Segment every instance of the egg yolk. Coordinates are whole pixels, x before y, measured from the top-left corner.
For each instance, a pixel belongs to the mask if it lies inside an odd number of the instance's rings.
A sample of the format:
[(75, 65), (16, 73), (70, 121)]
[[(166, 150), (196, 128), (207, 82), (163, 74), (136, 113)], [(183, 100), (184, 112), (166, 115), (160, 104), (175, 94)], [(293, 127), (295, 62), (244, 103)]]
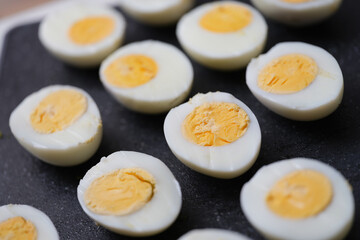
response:
[(227, 33), (234, 32), (240, 30), (245, 27), (251, 22), (252, 18), (252, 13), (245, 7), (233, 4), (227, 4), (225, 5), (219, 6), (207, 12), (200, 20), (200, 25), (202, 28), (212, 32), (221, 33)]
[(114, 31), (115, 27), (115, 23), (113, 19), (109, 17), (89, 17), (80, 20), (74, 23), (69, 30), (68, 34), (72, 42), (79, 45), (85, 45), (98, 43), (110, 35)]
[(153, 79), (156, 75), (158, 71), (158, 67), (155, 61), (151, 58), (144, 55), (126, 55), (128, 56), (121, 57), (117, 59), (107, 66), (104, 72), (106, 80), (111, 84), (118, 87), (129, 88), (136, 87), (144, 84), (148, 82)]
[(311, 1), (312, 0), (282, 0), (284, 2), (297, 4), (295, 3), (303, 3)]
[(287, 175), (281, 179), (272, 187), (267, 196), (266, 199), (267, 206), (276, 214), (286, 218), (299, 219), (311, 217), (321, 212), (328, 206), (331, 201), (333, 193), (332, 190), (332, 186), (328, 178), (324, 175), (316, 171), (310, 170), (299, 170)]
[(182, 129), (184, 136), (191, 142), (203, 146), (221, 146), (235, 141), (245, 134), (250, 121), (248, 115), (244, 110), (234, 103), (219, 102), (217, 103), (205, 103), (194, 109), (185, 119), (182, 125)]
[(297, 54), (290, 54), (279, 57), (273, 60), (269, 63), (263, 68), (258, 76), (258, 86), (263, 90), (271, 93), (280, 94), (288, 94), (297, 92), (302, 90), (312, 83), (316, 77), (318, 73), (318, 67), (315, 61), (311, 58), (305, 55)]
[(27, 220), (22, 217), (15, 217), (8, 219), (0, 223), (0, 239), (5, 240), (35, 240), (37, 237), (37, 232), (36, 228), (32, 222)]
[(148, 202), (151, 200), (154, 194), (155, 184), (155, 178), (148, 172), (139, 168), (127, 168), (117, 170), (102, 176), (93, 181), (88, 189), (86, 190), (84, 198), (87, 208), (98, 214), (111, 215), (124, 215), (132, 213), (143, 207)]
[(72, 90), (58, 90), (46, 96), (37, 106), (33, 111), (30, 116), (30, 121), (32, 126), (34, 130), (40, 133), (47, 134), (56, 132), (64, 129), (69, 126), (84, 114), (87, 108), (87, 100), (85, 96), (79, 92)]

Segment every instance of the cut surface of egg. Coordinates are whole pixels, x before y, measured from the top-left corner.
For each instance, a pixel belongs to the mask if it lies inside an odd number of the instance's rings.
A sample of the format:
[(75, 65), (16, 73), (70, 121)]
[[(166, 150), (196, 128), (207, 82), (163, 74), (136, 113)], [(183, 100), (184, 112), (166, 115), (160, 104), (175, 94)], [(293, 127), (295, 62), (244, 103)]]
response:
[(300, 42), (284, 42), (276, 45), (266, 53), (252, 60), (248, 66), (246, 72), (246, 83), (250, 90), (259, 101), (271, 110), (284, 117), (294, 120), (307, 121), (320, 119), (327, 116), (337, 109), (342, 100), (343, 92), (343, 79), (342, 72), (335, 58), (329, 54), (326, 50), (316, 46)]
[(102, 122), (98, 108), (91, 96), (81, 89), (72, 86), (62, 85), (51, 85), (29, 95), (15, 108), (11, 114), (9, 122), (10, 128), (17, 141), (28, 151), (36, 157), (48, 163), (59, 166), (70, 166), (79, 164), (89, 159), (97, 150), (101, 141), (102, 135)]
[(56, 240), (60, 239), (58, 233), (54, 225), (50, 219), (46, 214), (39, 210), (33, 207), (26, 205), (9, 204), (0, 207), (0, 239), (9, 240), (47, 240), (49, 239)]
[(354, 200), (350, 185), (342, 175), (336, 170), (330, 166), (317, 160), (302, 158), (291, 159), (279, 161), (260, 168), (250, 181), (244, 185), (241, 191), (240, 201), (243, 212), (252, 225), (266, 237), (271, 239), (343, 239), (351, 228), (354, 215)]
[(137, 20), (147, 24), (156, 25), (166, 25), (171, 24), (175, 22), (188, 10), (193, 6), (194, 0), (133, 0), (121, 0), (120, 5), (123, 10)]
[(126, 107), (132, 110), (144, 113), (160, 113), (168, 110), (182, 102), (188, 95), (192, 85), (193, 79), (193, 69), (191, 64), (187, 57), (179, 50), (175, 47), (169, 44), (157, 41), (148, 40), (146, 41), (132, 43), (121, 48), (112, 54), (101, 64), (100, 73), (100, 78), (105, 88), (115, 99)]
[(316, 23), (325, 19), (332, 15), (337, 11), (341, 4), (342, 0), (251, 0), (254, 6), (260, 10), (265, 16), (282, 23), (295, 26), (302, 26), (311, 24)]
[(251, 239), (239, 233), (232, 231), (220, 229), (206, 228), (204, 229), (198, 229), (192, 230), (180, 237), (178, 240), (249, 240)]
[(216, 2), (207, 3), (199, 6), (183, 16), (177, 25), (176, 34), (179, 41), (184, 50), (195, 60), (201, 64), (211, 68), (222, 70), (232, 70), (241, 68), (246, 66), (252, 58), (256, 56), (262, 52), (267, 36), (267, 24), (259, 12), (250, 6), (241, 2), (231, 1), (214, 1)]
[(136, 152), (120, 151), (102, 158), (100, 162), (89, 170), (80, 182), (77, 191), (78, 200), (82, 208), (87, 215), (96, 222), (108, 229), (117, 233), (130, 236), (147, 236), (156, 234), (168, 228), (175, 220), (180, 212), (182, 201), (180, 186), (171, 172), (163, 162), (158, 159), (146, 154)]
[(76, 3), (78, 4), (71, 4), (65, 8), (49, 14), (41, 23), (39, 29), (39, 37), (41, 42), (48, 51), (58, 58), (69, 64), (81, 67), (92, 67), (100, 65), (101, 61), (107, 57), (112, 52), (120, 46), (123, 40), (125, 31), (126, 24), (124, 19), (120, 13), (110, 7), (103, 5), (97, 5)]
[(166, 117), (164, 124), (164, 132), (167, 143), (169, 147), (176, 157), (186, 165), (194, 170), (207, 175), (220, 178), (233, 178), (240, 175), (252, 166), (258, 155), (261, 143), (261, 134), (259, 125), (255, 116), (249, 108), (243, 103), (230, 94), (221, 92), (210, 92), (206, 94), (197, 94), (187, 102), (171, 110)]

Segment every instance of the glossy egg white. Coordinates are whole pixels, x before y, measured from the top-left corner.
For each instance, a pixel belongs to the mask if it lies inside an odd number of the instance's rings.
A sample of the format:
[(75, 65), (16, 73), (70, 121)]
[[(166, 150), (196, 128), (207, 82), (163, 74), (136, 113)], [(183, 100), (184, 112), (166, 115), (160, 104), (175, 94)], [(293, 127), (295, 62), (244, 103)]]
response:
[(251, 239), (239, 233), (227, 230), (220, 229), (206, 228), (204, 229), (198, 229), (192, 230), (180, 237), (178, 240), (249, 240)]
[[(222, 92), (210, 92), (206, 94), (198, 94), (191, 98), (189, 101), (174, 108), (167, 114), (164, 124), (164, 132), (167, 143), (174, 155), (183, 163), (187, 166), (196, 171), (213, 177), (222, 178), (233, 178), (239, 176), (250, 168), (257, 158), (260, 149), (261, 141), (261, 131), (257, 119), (250, 109), (242, 102), (230, 94)], [(223, 102), (236, 104), (246, 112), (250, 120), (248, 128), (244, 135), (232, 143), (220, 146), (201, 146), (191, 142), (185, 138), (182, 132), (182, 125), (185, 118), (197, 107), (205, 103), (210, 103), (212, 102)]]
[(166, 25), (171, 24), (175, 22), (188, 10), (193, 6), (194, 0), (135, 0), (121, 0), (120, 3), (121, 8), (128, 14), (137, 20), (146, 24), (155, 25)]
[[(195, 8), (181, 18), (177, 25), (176, 34), (177, 38), (181, 45), (188, 55), (199, 63), (210, 68), (222, 70), (231, 70), (243, 68), (249, 63), (251, 59), (261, 53), (266, 42), (267, 36), (267, 25), (261, 14), (251, 6), (241, 2), (233, 1), (213, 1), (215, 2), (206, 3)], [(199, 23), (200, 20), (204, 14), (213, 9), (228, 4), (233, 4), (245, 7), (252, 13), (252, 21), (242, 29), (234, 32), (226, 33), (220, 33), (212, 32), (202, 28)]]
[[(342, 101), (344, 84), (342, 72), (339, 65), (334, 57), (324, 49), (313, 45), (301, 42), (285, 42), (277, 44), (273, 47), (265, 54), (253, 59), (248, 66), (246, 72), (246, 83), (250, 90), (261, 103), (274, 112), (282, 116), (293, 120), (308, 121), (320, 119), (327, 116), (336, 110)], [(319, 71), (316, 77), (312, 83), (302, 90), (291, 94), (277, 94), (266, 92), (257, 86), (258, 76), (262, 69), (272, 60), (287, 54), (302, 54), (314, 59), (318, 67)]]
[[(240, 197), (241, 207), (246, 217), (252, 225), (268, 239), (283, 239), (292, 240), (315, 239), (324, 240), (331, 239), (335, 240), (344, 238), (350, 229), (353, 221), (354, 213), (354, 198), (349, 184), (342, 174), (332, 167), (317, 160), (302, 158), (296, 158), (292, 159), (279, 161), (262, 167), (257, 172), (242, 188)], [(333, 192), (333, 196), (329, 205), (321, 212), (315, 216), (296, 220), (281, 217), (272, 212), (267, 206), (265, 200), (269, 191), (278, 180), (290, 173), (302, 169), (308, 169), (317, 171), (325, 175), (331, 181)]]
[[(52, 85), (43, 88), (38, 91), (31, 94), (24, 99), (13, 111), (10, 116), (9, 122), (10, 128), (14, 136), (19, 143), (23, 147), (34, 156), (47, 163), (58, 166), (71, 166), (79, 164), (89, 159), (95, 153), (99, 146), (102, 138), (102, 123), (100, 114), (97, 105), (88, 93), (81, 89), (76, 87), (65, 85)], [(63, 89), (75, 90), (83, 94), (87, 100), (87, 110), (82, 116), (65, 129), (48, 134), (40, 133), (34, 130), (30, 121), (30, 116), (33, 110), (37, 107), (41, 100), (51, 93)]]
[(299, 26), (309, 25), (323, 20), (334, 14), (338, 10), (343, 0), (313, 0), (305, 1), (301, 3), (290, 3), (283, 0), (251, 0), (252, 4), (262, 12), (265, 16), (269, 18), (288, 25)]
[(37, 240), (47, 240), (51, 239), (54, 240), (58, 240), (59, 236), (57, 231), (54, 225), (50, 219), (46, 214), (39, 210), (35, 208), (28, 205), (12, 204), (7, 204), (9, 205), (4, 205), (0, 207), (0, 223), (14, 217), (22, 217), (27, 220), (31, 222), (36, 228), (37, 234)]
[[(72, 3), (74, 4), (69, 4), (64, 8), (58, 10), (51, 13), (42, 20), (39, 29), (39, 38), (44, 47), (53, 55), (63, 61), (69, 64), (80, 67), (94, 67), (100, 65), (101, 61), (107, 57), (112, 52), (118, 48), (122, 44), (125, 33), (126, 23), (121, 13), (106, 5), (78, 3)], [(110, 17), (115, 23), (115, 27), (112, 33), (100, 41), (95, 43), (84, 45), (78, 45), (71, 40), (68, 33), (72, 25), (78, 21), (90, 17)]]
[[(181, 103), (188, 95), (191, 89), (194, 75), (192, 66), (188, 58), (178, 49), (172, 45), (163, 42), (150, 40), (132, 43), (122, 47), (105, 59), (101, 65), (100, 72), (100, 79), (106, 90), (120, 103), (126, 107), (137, 112), (153, 114), (164, 112)], [(144, 55), (154, 60), (158, 66), (158, 70), (156, 75), (153, 79), (146, 83), (137, 87), (127, 88), (118, 87), (109, 83), (106, 79), (104, 72), (107, 66), (115, 60), (121, 57), (129, 55), (135, 55), (137, 54)]]
[[(78, 200), (84, 212), (93, 220), (104, 227), (116, 233), (129, 236), (148, 236), (156, 234), (168, 228), (176, 219), (180, 211), (182, 203), (182, 196), (180, 187), (173, 174), (161, 160), (143, 153), (126, 151), (117, 151), (106, 157), (103, 157), (100, 162), (90, 169), (80, 181), (77, 191)], [(140, 168), (145, 170), (151, 174), (155, 179), (155, 191), (152, 198), (145, 206), (134, 212), (123, 216), (109, 215), (103, 215), (95, 213), (88, 209), (84, 201), (84, 194), (86, 190), (94, 180), (110, 172), (125, 168)]]

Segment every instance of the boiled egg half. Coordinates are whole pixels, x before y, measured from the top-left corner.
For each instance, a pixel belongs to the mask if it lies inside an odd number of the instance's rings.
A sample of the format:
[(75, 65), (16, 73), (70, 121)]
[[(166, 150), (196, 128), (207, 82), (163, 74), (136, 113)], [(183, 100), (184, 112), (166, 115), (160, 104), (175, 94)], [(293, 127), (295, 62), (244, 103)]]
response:
[(261, 134), (259, 125), (255, 116), (249, 108), (243, 103), (230, 94), (221, 92), (210, 92), (206, 94), (197, 94), (187, 102), (171, 110), (166, 117), (164, 124), (164, 133), (168, 146), (177, 158), (186, 165), (194, 170), (207, 175), (219, 178), (233, 178), (240, 175), (252, 166), (258, 155), (261, 143)]
[(59, 166), (70, 166), (79, 164), (89, 159), (97, 150), (101, 141), (102, 135), (102, 123), (98, 107), (90, 95), (83, 90), (76, 87), (64, 85), (51, 85), (29, 95), (15, 108), (11, 114), (9, 122), (10, 128), (13, 134), (20, 144), (28, 151), (36, 157), (48, 163)]
[(198, 229), (192, 230), (180, 237), (178, 240), (250, 240), (249, 238), (239, 233), (227, 230), (219, 229), (206, 228), (204, 229)]

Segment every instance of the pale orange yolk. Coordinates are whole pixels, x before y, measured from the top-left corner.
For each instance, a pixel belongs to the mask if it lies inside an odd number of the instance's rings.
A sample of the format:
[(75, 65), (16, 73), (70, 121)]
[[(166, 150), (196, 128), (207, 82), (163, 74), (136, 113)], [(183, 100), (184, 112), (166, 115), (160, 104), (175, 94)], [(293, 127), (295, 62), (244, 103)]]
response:
[(47, 134), (56, 132), (64, 129), (69, 126), (84, 114), (87, 108), (87, 100), (85, 96), (79, 92), (72, 90), (59, 90), (52, 93), (47, 96), (39, 103), (30, 116), (30, 121), (32, 126), (34, 130), (40, 133)]
[(32, 222), (27, 220), (22, 217), (15, 217), (8, 219), (0, 223), (0, 239), (3, 240), (35, 240), (37, 237), (37, 232), (36, 228)]
[(319, 172), (311, 170), (299, 170), (285, 176), (276, 183), (269, 192), (266, 198), (267, 205), (273, 212), (282, 217), (296, 219), (300, 219), (314, 216), (323, 211), (328, 206), (331, 201), (333, 192), (332, 191), (332, 186), (328, 178)]
[(99, 214), (110, 215), (124, 215), (132, 213), (138, 210), (151, 200), (154, 194), (155, 184), (155, 180), (153, 176), (145, 170), (137, 168), (129, 168), (125, 169), (120, 169), (105, 175), (93, 181), (85, 193), (84, 199), (87, 207), (92, 211)]
[(106, 80), (111, 84), (118, 87), (129, 88), (136, 87), (144, 84), (150, 81), (156, 76), (158, 69), (156, 62), (151, 58), (144, 55), (126, 55), (128, 56), (121, 57), (115, 60), (110, 64), (106, 68), (104, 72)]
[(313, 0), (280, 0), (284, 2), (297, 4), (298, 3), (303, 3), (308, 2)]
[(196, 108), (187, 116), (183, 122), (182, 129), (184, 136), (193, 143), (203, 146), (221, 146), (235, 141), (245, 134), (249, 124), (249, 118), (246, 112), (236, 104), (232, 103), (219, 102), (217, 103), (206, 103)]
[(109, 17), (89, 17), (78, 21), (73, 24), (69, 30), (68, 34), (72, 42), (79, 45), (85, 45), (98, 43), (110, 35), (114, 31), (115, 27), (115, 23), (113, 19)]
[(200, 20), (200, 25), (202, 28), (212, 32), (221, 33), (227, 33), (234, 32), (240, 30), (248, 25), (252, 20), (252, 15), (251, 11), (246, 8), (245, 7), (233, 4), (228, 4), (216, 7), (205, 14)]
[(263, 68), (258, 76), (258, 86), (263, 90), (271, 93), (280, 94), (288, 94), (297, 92), (302, 90), (312, 83), (316, 77), (318, 73), (318, 67), (315, 61), (311, 58), (305, 55), (297, 54), (290, 54), (274, 59)]

